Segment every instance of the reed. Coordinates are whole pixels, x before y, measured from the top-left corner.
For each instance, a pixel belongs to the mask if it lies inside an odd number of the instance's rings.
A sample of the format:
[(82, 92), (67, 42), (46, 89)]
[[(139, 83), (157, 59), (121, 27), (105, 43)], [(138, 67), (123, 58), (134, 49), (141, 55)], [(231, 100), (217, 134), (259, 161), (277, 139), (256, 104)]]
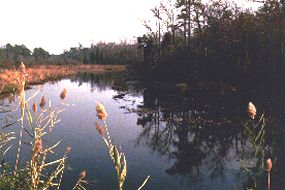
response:
[[(97, 103), (96, 106), (97, 117), (100, 119), (103, 124), (104, 125), (101, 125), (97, 122), (95, 122), (96, 128), (100, 135), (104, 141), (107, 147), (111, 160), (116, 171), (118, 183), (119, 190), (123, 190), (123, 186), (127, 176), (127, 164), (126, 157), (121, 147), (118, 149), (117, 145), (113, 143), (107, 126), (106, 121), (108, 115), (106, 110), (102, 103)], [(144, 181), (140, 187), (137, 189), (139, 190), (143, 188), (146, 184), (150, 177), (149, 175)]]
[(266, 128), (265, 117), (262, 113), (259, 119), (256, 118), (257, 110), (255, 106), (252, 102), (249, 102), (247, 110), (249, 118), (247, 121), (241, 121), (246, 133), (246, 134), (249, 139), (249, 141), (252, 146), (255, 159), (255, 164), (253, 168), (249, 168), (245, 165), (245, 169), (249, 172), (254, 182), (254, 189), (258, 189), (262, 188), (262, 177), (264, 173), (265, 169), (268, 170), (267, 171), (268, 175), (267, 185), (268, 183), (268, 190), (270, 190), (270, 174), (272, 167), (272, 162), (270, 158), (266, 162), (267, 167), (268, 168), (265, 168), (264, 161), (264, 148), (265, 138)]
[(86, 175), (86, 171), (85, 170), (81, 172), (79, 176), (79, 178), (74, 187), (72, 190), (85, 190), (87, 189), (83, 186), (86, 184), (88, 184), (88, 183), (85, 179)]
[[(14, 170), (7, 163), (2, 162), (1, 166), (0, 183), (0, 189), (19, 189), (42, 190), (55, 189), (60, 190), (64, 172), (66, 167), (68, 154), (71, 150), (71, 147), (67, 147), (65, 152), (62, 157), (50, 161), (50, 158), (55, 158), (56, 156), (55, 149), (60, 145), (60, 141), (53, 143), (49, 142), (49, 138), (53, 131), (59, 121), (58, 116), (64, 109), (53, 108), (50, 100), (47, 107), (46, 105), (48, 100), (43, 95), (39, 104), (40, 108), (38, 111), (38, 105), (35, 101), (32, 105), (31, 110), (29, 105), (32, 100), (38, 93), (38, 91), (30, 97), (26, 99), (25, 90), (26, 82), (30, 76), (27, 73), (28, 70), (23, 63), (22, 63), (18, 71), (15, 71), (17, 75), (16, 81), (19, 100), (20, 118), (16, 121), (20, 123), (20, 127), (17, 152), (16, 153), (16, 160)], [(103, 124), (102, 126), (96, 121), (96, 127), (108, 148), (109, 154), (116, 171), (118, 182), (119, 190), (122, 190), (127, 174), (127, 164), (126, 157), (122, 149), (112, 142), (106, 121), (108, 115), (103, 105), (99, 103), (96, 106), (97, 115)], [(10, 148), (9, 143), (11, 140), (15, 139), (13, 132), (7, 133), (0, 131), (0, 155), (3, 157)], [(29, 142), (28, 144), (31, 148), (31, 157), (25, 166), (20, 165), (21, 155), (21, 149), (24, 139), (23, 133), (27, 134), (28, 138), (24, 140)], [(79, 178), (73, 189), (76, 190), (84, 190), (87, 188), (84, 186), (93, 182), (86, 180), (86, 170), (80, 173)], [(67, 96), (67, 89), (63, 89), (59, 96), (63, 102)], [(143, 189), (150, 177), (149, 175), (137, 190)], [(17, 122), (3, 126), (7, 127)], [(62, 102), (60, 102), (64, 105), (69, 105)]]
[[(33, 113), (29, 110), (29, 103), (37, 93), (33, 95), (28, 99), (26, 99), (24, 90), (27, 76), (25, 72), (26, 70), (23, 62), (19, 70), (21, 74), (17, 80), (18, 82), (18, 92), (20, 109), (21, 113), (19, 121), (20, 125), (18, 148), (16, 154), (16, 160), (13, 172), (13, 176), (9, 175), (9, 170), (7, 169), (2, 173), (0, 183), (0, 188), (2, 188), (1, 180), (3, 180), (3, 184), (7, 185), (8, 181), (10, 182), (9, 187), (12, 189), (18, 189), (19, 185), (25, 189), (29, 189), (34, 190), (55, 188), (59, 189), (62, 181), (62, 177), (67, 161), (67, 155), (71, 150), (70, 146), (61, 158), (51, 161), (47, 161), (47, 157), (55, 153), (55, 148), (59, 146), (60, 141), (50, 145), (48, 142), (48, 134), (52, 132), (53, 129), (58, 122), (57, 115), (62, 111), (57, 109), (52, 109), (50, 102), (48, 109), (43, 109), (46, 100), (45, 96), (42, 99), (40, 105), (42, 109), (40, 113), (37, 110), (37, 105), (35, 102), (32, 107)], [(32, 154), (27, 166), (21, 168), (20, 161), (21, 150), (23, 139), (23, 131), (30, 137), (30, 145)], [(8, 136), (14, 133), (9, 133), (7, 134), (0, 135), (0, 145), (4, 145), (13, 138)], [(26, 120), (29, 125), (25, 126), (25, 120)], [(23, 178), (20, 176), (26, 176)]]

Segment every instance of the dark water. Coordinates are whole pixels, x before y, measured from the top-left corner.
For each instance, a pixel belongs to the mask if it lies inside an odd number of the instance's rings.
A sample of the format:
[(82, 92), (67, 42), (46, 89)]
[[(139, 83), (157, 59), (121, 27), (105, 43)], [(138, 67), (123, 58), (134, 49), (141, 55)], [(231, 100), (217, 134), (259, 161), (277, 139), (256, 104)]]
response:
[[(262, 111), (266, 116), (266, 133), (263, 159), (269, 158), (273, 159), (272, 184), (272, 189), (282, 189), (285, 185), (285, 132), (284, 127), (285, 121), (284, 86), (281, 81), (273, 90), (263, 87), (242, 89), (238, 87), (225, 84), (221, 82), (208, 84), (200, 82), (195, 84), (166, 84), (154, 82), (144, 86), (138, 81), (127, 78), (125, 74), (109, 74), (103, 75), (81, 74), (70, 78), (34, 87), (26, 92), (28, 97), (40, 89), (40, 93), (31, 101), (39, 102), (43, 94), (52, 102), (52, 107), (66, 108), (59, 116), (61, 120), (53, 132), (51, 141), (61, 140), (61, 146), (54, 157), (59, 157), (64, 153), (65, 147), (72, 146), (72, 151), (69, 155), (69, 161), (70, 171), (64, 172), (63, 189), (72, 189), (81, 171), (86, 170), (88, 179), (96, 183), (88, 189), (117, 189), (115, 172), (104, 143), (95, 127), (96, 116), (95, 107), (96, 101), (104, 104), (108, 113), (107, 122), (113, 141), (122, 147), (126, 155), (128, 171), (125, 189), (135, 189), (140, 186), (146, 176), (150, 175), (151, 177), (145, 189), (166, 190), (192, 190), (244, 189), (252, 183), (247, 176), (242, 163), (253, 163), (254, 156), (250, 157), (245, 160), (244, 156), (251, 146), (240, 121), (246, 118), (246, 109), (248, 101), (253, 101), (257, 107), (259, 117)], [(68, 88), (68, 96), (64, 101), (69, 106), (63, 106), (59, 97), (60, 91), (64, 88)], [(23, 149), (21, 165), (31, 155), (27, 145)], [(8, 153), (7, 158), (13, 163), (16, 145)], [(15, 125), (9, 129), (16, 131), (20, 128)], [(12, 102), (11, 107), (18, 108)], [(265, 172), (262, 178), (267, 178)], [(263, 189), (267, 189), (265, 183)], [(29, 138), (26, 133), (25, 138)]]

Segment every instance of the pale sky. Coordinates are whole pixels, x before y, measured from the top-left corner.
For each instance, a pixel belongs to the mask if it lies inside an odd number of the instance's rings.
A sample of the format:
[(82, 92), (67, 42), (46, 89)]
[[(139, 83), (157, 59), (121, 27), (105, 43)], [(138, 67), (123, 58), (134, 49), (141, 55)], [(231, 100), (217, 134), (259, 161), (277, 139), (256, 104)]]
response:
[(117, 42), (124, 41), (126, 38), (128, 42), (147, 32), (141, 20), (150, 18), (151, 12), (149, 10), (159, 4), (160, 0), (4, 0), (0, 2), (0, 16), (1, 20), (0, 25), (0, 47), (8, 43), (15, 44), (24, 44), (31, 50), (36, 47), (41, 47), (53, 54), (58, 54), (62, 53), (64, 49), (69, 50), (70, 47), (78, 47), (79, 42), (85, 47), (90, 47), (91, 43), (96, 43), (100, 41), (107, 42)]

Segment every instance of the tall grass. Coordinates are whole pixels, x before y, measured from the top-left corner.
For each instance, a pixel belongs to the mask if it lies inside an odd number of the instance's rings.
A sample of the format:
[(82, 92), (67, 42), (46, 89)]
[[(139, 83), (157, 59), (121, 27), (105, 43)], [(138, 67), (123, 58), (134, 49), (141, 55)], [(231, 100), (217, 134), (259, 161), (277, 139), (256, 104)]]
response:
[[(116, 171), (118, 183), (119, 190), (123, 190), (123, 186), (126, 179), (127, 173), (127, 166), (126, 157), (124, 153), (122, 147), (118, 148), (117, 145), (112, 142), (106, 121), (108, 115), (106, 111), (104, 106), (100, 103), (97, 103), (96, 108), (97, 115), (103, 124), (104, 125), (102, 125), (97, 122), (96, 123), (96, 128), (104, 141), (108, 149), (109, 155)], [(149, 175), (144, 181), (140, 187), (137, 189), (139, 190), (143, 188), (146, 184), (150, 177)]]
[(272, 167), (272, 162), (270, 158), (266, 162), (266, 168), (265, 166), (264, 149), (266, 128), (265, 117), (263, 113), (259, 118), (256, 118), (256, 112), (257, 112), (256, 108), (253, 103), (249, 102), (248, 106), (248, 110), (249, 119), (246, 121), (241, 121), (251, 145), (254, 158), (255, 158), (253, 167), (246, 164), (243, 164), (244, 169), (247, 171), (251, 179), (254, 183), (253, 187), (249, 188), (250, 189), (259, 189), (263, 188), (263, 177), (266, 170), (267, 172), (267, 189), (269, 190), (270, 188), (270, 174)]
[[(67, 147), (65, 152), (62, 155), (62, 157), (52, 160), (50, 160), (60, 153), (55, 153), (58, 146), (60, 146), (60, 141), (53, 144), (50, 141), (53, 130), (60, 121), (57, 116), (64, 110), (61, 109), (53, 108), (50, 101), (43, 95), (40, 103), (32, 102), (34, 97), (39, 93), (37, 92), (30, 97), (26, 99), (25, 90), (26, 82), (30, 76), (26, 71), (25, 65), (22, 63), (15, 80), (17, 84), (17, 91), (19, 102), (20, 117), (17, 122), (19, 125), (19, 136), (17, 146), (15, 166), (13, 167), (7, 163), (2, 159), (0, 172), (0, 189), (21, 189), (40, 190), (55, 189), (60, 190), (64, 172), (66, 168), (68, 154), (71, 150), (71, 147)], [(104, 124), (104, 127), (97, 123), (96, 126), (106, 144), (118, 178), (119, 190), (123, 190), (123, 185), (126, 179), (127, 173), (127, 163), (125, 155), (121, 148), (119, 149), (112, 141), (105, 121), (107, 117), (107, 112), (102, 104), (97, 104), (96, 108), (97, 114)], [(0, 153), (1, 159), (10, 148), (9, 144), (11, 140), (15, 139), (15, 136), (13, 132), (6, 133), (0, 130)], [(31, 156), (26, 165), (21, 164), (21, 157), (23, 142), (25, 141), (30, 146)], [(80, 173), (78, 181), (75, 183), (74, 190), (84, 190), (86, 189), (85, 185), (92, 182), (85, 179), (86, 177), (86, 172), (84, 171)], [(63, 105), (68, 105), (63, 102), (67, 95), (67, 89), (63, 89), (59, 96), (61, 98)], [(149, 176), (138, 189), (142, 189), (145, 185), (149, 178)], [(41, 109), (37, 109), (39, 105)], [(6, 81), (7, 83), (12, 81)], [(28, 139), (23, 139), (25, 137)]]
[[(59, 142), (52, 144), (48, 144), (48, 138), (47, 134), (52, 132), (53, 129), (58, 121), (56, 116), (62, 111), (55, 109), (53, 110), (50, 103), (49, 107), (38, 112), (36, 108), (35, 102), (32, 107), (33, 111), (29, 110), (29, 103), (37, 93), (36, 93), (26, 100), (25, 92), (24, 90), (27, 77), (25, 67), (22, 63), (20, 70), (21, 75), (18, 76), (18, 92), (20, 111), (20, 117), (19, 119), (20, 127), (17, 152), (16, 153), (16, 160), (14, 170), (12, 171), (13, 175), (8, 175), (11, 173), (11, 169), (2, 170), (0, 187), (9, 185), (9, 189), (29, 189), (33, 190), (44, 189), (49, 189), (53, 187), (60, 187), (62, 175), (66, 165), (68, 150), (63, 154), (62, 158), (56, 159), (51, 161), (47, 161), (47, 157), (55, 153), (54, 149), (61, 143)], [(29, 145), (31, 148), (31, 158), (25, 167), (20, 165), (20, 160), (24, 131), (29, 137)], [(25, 120), (29, 124), (25, 127)], [(0, 142), (4, 142), (2, 138)]]

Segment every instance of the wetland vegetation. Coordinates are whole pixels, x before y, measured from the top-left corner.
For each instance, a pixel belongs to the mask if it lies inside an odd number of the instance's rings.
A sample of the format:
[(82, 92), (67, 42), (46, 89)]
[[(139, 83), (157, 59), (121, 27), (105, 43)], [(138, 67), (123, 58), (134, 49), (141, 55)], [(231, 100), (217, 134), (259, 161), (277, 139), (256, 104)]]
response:
[(85, 48), (80, 44), (65, 51), (59, 55), (53, 55), (41, 48), (35, 48), (32, 52), (24, 45), (15, 45), (7, 44), (0, 48), (0, 59), (1, 69), (0, 78), (1, 92), (5, 94), (1, 102), (0, 119), (2, 127), (0, 135), (1, 166), (0, 171), (0, 189), (144, 189), (199, 189), (255, 189), (281, 189), (285, 186), (284, 176), (285, 162), (284, 158), (285, 132), (284, 127), (285, 69), (284, 65), (285, 13), (285, 2), (274, 0), (254, 1), (259, 8), (251, 9), (240, 7), (238, 2), (211, 0), (207, 1), (195, 0), (165, 0), (152, 9), (153, 18), (143, 23), (149, 32), (138, 37), (135, 43), (97, 43)]

